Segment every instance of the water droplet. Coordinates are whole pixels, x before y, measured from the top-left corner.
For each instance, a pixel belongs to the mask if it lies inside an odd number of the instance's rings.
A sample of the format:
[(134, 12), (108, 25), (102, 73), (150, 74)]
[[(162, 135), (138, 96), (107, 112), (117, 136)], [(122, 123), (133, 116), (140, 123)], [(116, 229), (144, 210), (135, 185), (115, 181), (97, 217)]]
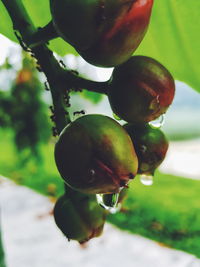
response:
[(155, 120), (149, 122), (149, 125), (153, 127), (154, 128), (160, 128), (164, 125), (165, 119), (165, 115), (163, 114)]
[(121, 203), (118, 203), (116, 207), (109, 208), (109, 212), (112, 214), (114, 214), (120, 211), (121, 207)]
[(144, 174), (140, 175), (140, 180), (143, 185), (150, 186), (153, 184), (153, 176), (150, 174)]
[(94, 169), (90, 169), (89, 172), (89, 176), (87, 176), (87, 182), (92, 183), (95, 179), (95, 175), (96, 173)]
[(122, 120), (119, 116), (114, 113), (113, 114), (113, 118), (117, 120)]
[(95, 175), (95, 171), (96, 170), (92, 169), (91, 168), (90, 173), (93, 177)]
[(141, 145), (139, 146), (140, 152), (144, 154), (147, 150), (147, 146), (143, 145)]
[(112, 194), (97, 194), (96, 196), (98, 204), (107, 210), (111, 213), (113, 214), (119, 211), (121, 207), (121, 205), (122, 204), (118, 203), (119, 193), (114, 193)]

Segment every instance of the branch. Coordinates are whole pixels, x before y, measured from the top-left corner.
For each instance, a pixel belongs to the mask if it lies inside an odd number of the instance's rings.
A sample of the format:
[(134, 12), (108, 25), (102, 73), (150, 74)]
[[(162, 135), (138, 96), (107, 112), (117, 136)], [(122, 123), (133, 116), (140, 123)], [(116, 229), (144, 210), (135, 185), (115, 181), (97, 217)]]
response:
[(29, 47), (33, 48), (34, 47), (44, 44), (55, 38), (59, 37), (53, 25), (53, 23), (51, 20), (47, 25), (41, 28), (40, 28), (34, 33), (33, 34), (30, 40), (29, 39), (30, 43)]
[[(52, 97), (54, 108), (55, 121), (58, 132), (60, 132), (64, 128), (66, 124), (70, 122), (70, 119), (68, 115), (66, 115), (66, 109), (64, 106), (63, 92), (66, 92), (66, 84), (59, 83), (59, 77), (63, 70), (53, 55), (52, 51), (49, 50), (45, 45), (41, 45), (31, 49), (30, 51), (28, 47), (33, 34), (37, 31), (33, 24), (23, 5), (21, 0), (2, 0), (2, 1), (6, 8), (8, 12), (13, 23), (13, 27), (15, 31), (19, 32), (22, 38), (21, 44), (25, 47), (27, 51), (31, 52), (36, 59), (39, 66), (46, 76), (48, 81)], [(21, 38), (17, 35), (19, 40)]]
[[(55, 118), (55, 123), (59, 133), (70, 120), (69, 115), (68, 117), (63, 97), (64, 94), (68, 92), (71, 88), (76, 89), (85, 89), (94, 92), (105, 94), (107, 94), (109, 83), (108, 81), (104, 82), (98, 82), (85, 79), (79, 76), (72, 71), (64, 69), (59, 63), (53, 55), (52, 51), (48, 49), (46, 45), (42, 44), (35, 45), (31, 50), (27, 47), (32, 43), (33, 37), (39, 32), (34, 26), (21, 1), (22, 0), (2, 0), (10, 16), (13, 23), (13, 27), (15, 31), (20, 33), (21, 36), (20, 38), (17, 34), (18, 39), (22, 38), (21, 43), (23, 47), (35, 57), (39, 66), (46, 76), (48, 81), (51, 93), (54, 106)], [(52, 24), (48, 24), (47, 27), (52, 28)]]
[(81, 77), (73, 71), (66, 70), (63, 73), (61, 78), (64, 83), (67, 82), (71, 85), (71, 88), (80, 89), (78, 88), (84, 89), (89, 91), (98, 93), (103, 94), (107, 94), (108, 89), (109, 85), (109, 80), (104, 82), (98, 82), (89, 80)]

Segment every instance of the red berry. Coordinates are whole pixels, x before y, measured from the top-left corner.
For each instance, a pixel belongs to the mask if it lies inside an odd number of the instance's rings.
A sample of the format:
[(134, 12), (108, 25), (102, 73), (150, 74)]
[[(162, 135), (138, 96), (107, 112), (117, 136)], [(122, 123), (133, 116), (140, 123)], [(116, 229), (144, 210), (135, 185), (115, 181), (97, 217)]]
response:
[(94, 65), (106, 67), (116, 66), (127, 60), (140, 44), (147, 30), (151, 13), (153, 2), (153, 0), (134, 0), (130, 1), (124, 0), (71, 0), (51, 0), (50, 4), (53, 22), (56, 30), (61, 37), (75, 47), (75, 48), (85, 60)]
[(127, 131), (131, 138), (138, 158), (139, 165), (138, 170), (138, 174), (153, 174), (156, 168), (161, 164), (164, 159), (168, 149), (168, 143), (167, 139), (164, 134), (160, 129), (156, 128), (152, 128), (150, 125), (146, 124), (128, 124), (124, 125), (125, 130)]
[(161, 115), (166, 112), (174, 97), (175, 87), (174, 79), (166, 68), (156, 60), (145, 56), (135, 56), (130, 58), (127, 62), (115, 68), (112, 74), (108, 95), (113, 112), (122, 119), (128, 122), (148, 122), (157, 118)]
[(103, 115), (87, 115), (77, 119), (63, 130), (55, 147), (55, 160), (59, 171), (62, 177), (68, 185), (77, 190), (86, 193), (98, 194), (99, 193), (118, 193), (122, 183), (126, 185), (131, 177), (135, 176), (137, 172), (138, 162), (132, 142), (128, 134), (119, 123), (108, 117)]

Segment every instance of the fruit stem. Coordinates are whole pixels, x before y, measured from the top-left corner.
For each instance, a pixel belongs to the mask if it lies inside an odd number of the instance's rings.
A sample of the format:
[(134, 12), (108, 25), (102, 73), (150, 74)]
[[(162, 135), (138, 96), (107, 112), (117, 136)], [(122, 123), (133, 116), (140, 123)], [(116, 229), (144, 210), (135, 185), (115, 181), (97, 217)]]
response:
[(51, 20), (48, 24), (41, 28), (37, 28), (39, 29), (34, 33), (33, 34), (30, 39), (30, 43), (29, 47), (32, 48), (42, 44), (44, 44), (53, 39), (58, 37), (58, 35), (55, 29), (52, 21)]
[(68, 81), (69, 84), (71, 84), (71, 88), (74, 88), (75, 91), (79, 88), (94, 92), (103, 94), (107, 94), (109, 85), (109, 81), (99, 82), (86, 79), (79, 76), (75, 72), (67, 70), (64, 71), (62, 75), (62, 79), (64, 83)]
[(64, 184), (64, 187), (66, 196), (70, 198), (71, 199), (75, 199), (79, 197), (83, 196), (87, 197), (88, 195), (75, 190), (70, 187), (66, 184)]

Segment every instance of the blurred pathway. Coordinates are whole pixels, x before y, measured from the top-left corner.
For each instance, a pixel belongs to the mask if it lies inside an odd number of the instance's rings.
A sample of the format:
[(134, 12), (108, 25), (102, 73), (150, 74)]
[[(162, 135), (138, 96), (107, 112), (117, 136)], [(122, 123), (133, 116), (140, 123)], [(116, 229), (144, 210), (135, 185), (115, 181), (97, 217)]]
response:
[(196, 140), (185, 141), (173, 142), (170, 143), (166, 158), (165, 159), (160, 168), (161, 171), (167, 173), (173, 174), (178, 176), (182, 176), (188, 178), (196, 179), (200, 179), (200, 139), (196, 139)]
[(102, 237), (91, 240), (85, 248), (80, 247), (77, 242), (68, 242), (54, 224), (53, 218), (50, 214), (53, 205), (48, 198), (40, 195), (25, 187), (16, 185), (7, 179), (0, 177), (0, 192), (1, 220), (3, 232), (3, 238), (7, 261), (7, 267), (64, 267), (68, 266), (73, 267), (108, 267), (112, 266), (119, 267), (123, 265), (127, 267), (200, 267), (200, 260), (194, 256), (177, 250), (171, 249), (161, 246), (157, 243), (137, 235), (130, 234), (120, 230), (107, 223), (104, 233)]

